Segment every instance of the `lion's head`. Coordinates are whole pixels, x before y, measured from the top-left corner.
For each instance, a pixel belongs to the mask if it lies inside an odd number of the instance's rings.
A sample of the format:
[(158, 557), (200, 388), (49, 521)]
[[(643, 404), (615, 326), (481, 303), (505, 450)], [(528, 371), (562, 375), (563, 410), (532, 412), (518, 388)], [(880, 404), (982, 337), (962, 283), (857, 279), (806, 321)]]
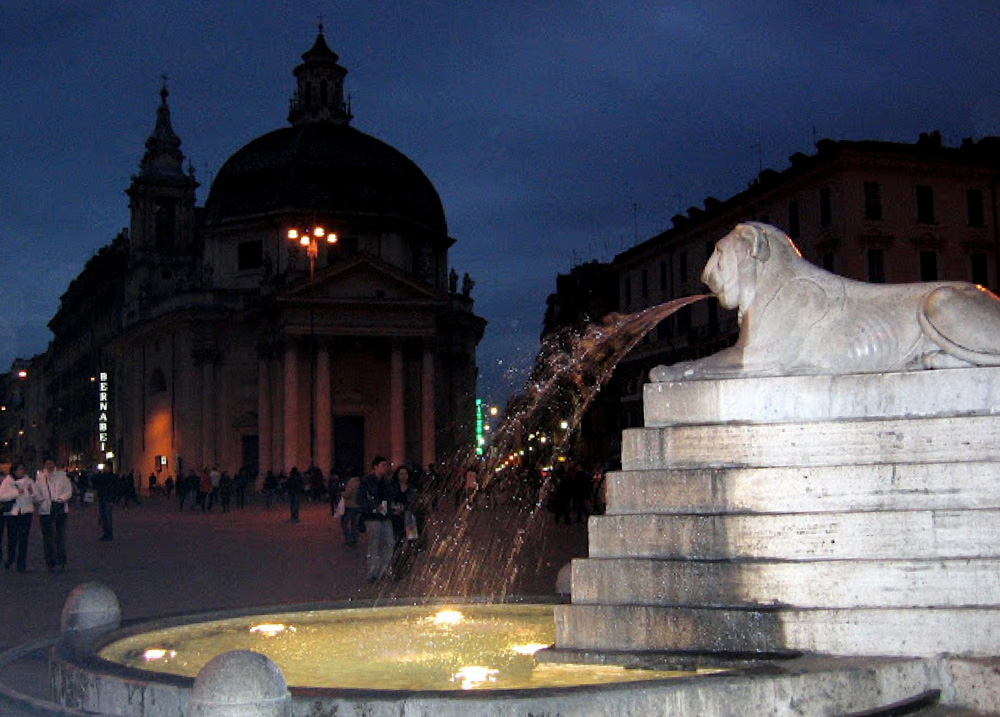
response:
[(701, 279), (718, 298), (723, 308), (744, 310), (752, 304), (756, 295), (758, 279), (764, 264), (770, 260), (773, 251), (783, 254), (787, 248), (797, 256), (798, 252), (786, 235), (770, 225), (754, 222), (740, 224), (716, 243), (715, 249), (705, 266)]

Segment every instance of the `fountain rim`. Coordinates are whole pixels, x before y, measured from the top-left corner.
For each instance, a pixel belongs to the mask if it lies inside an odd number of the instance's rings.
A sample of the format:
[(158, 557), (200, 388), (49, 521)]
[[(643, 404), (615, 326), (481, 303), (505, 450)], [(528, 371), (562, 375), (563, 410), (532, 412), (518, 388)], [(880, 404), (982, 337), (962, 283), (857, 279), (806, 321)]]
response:
[[(224, 620), (283, 613), (446, 605), (459, 607), (463, 605), (557, 605), (564, 601), (552, 596), (512, 595), (500, 600), (487, 596), (441, 597), (396, 597), (270, 605), (212, 610), (194, 613), (180, 613), (150, 618), (140, 618), (124, 621), (120, 627), (94, 634), (66, 633), (52, 646), (53, 657), (84, 670), (123, 680), (157, 683), (185, 689), (193, 689), (195, 678), (170, 673), (131, 667), (101, 657), (98, 652), (111, 643), (146, 632)], [(724, 677), (746, 671), (739, 668), (731, 668), (722, 672), (665, 678), (652, 676), (647, 680), (574, 686), (477, 690), (409, 690), (366, 688), (336, 688), (288, 685), (291, 696), (319, 696), (348, 699), (433, 697), (451, 699), (480, 699), (485, 693), (496, 697), (540, 696), (595, 691), (604, 692), (666, 682), (677, 683), (688, 680)]]

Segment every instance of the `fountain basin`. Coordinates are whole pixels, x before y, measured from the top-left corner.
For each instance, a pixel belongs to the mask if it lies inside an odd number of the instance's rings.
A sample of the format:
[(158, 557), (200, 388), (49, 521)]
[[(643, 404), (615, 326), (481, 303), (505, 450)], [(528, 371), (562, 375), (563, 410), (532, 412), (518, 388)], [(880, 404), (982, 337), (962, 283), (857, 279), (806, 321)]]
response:
[[(736, 669), (681, 673), (588, 666), (540, 666), (516, 653), (503, 658), (514, 666), (515, 682), (499, 675), (467, 690), (449, 675), (444, 686), (419, 685), (382, 664), (376, 666), (373, 682), (359, 681), (357, 666), (341, 669), (340, 682), (318, 687), (312, 678), (282, 664), (289, 653), (300, 652), (311, 663), (326, 661), (337, 640), (354, 650), (347, 662), (395, 653), (414, 664), (430, 643), (449, 653), (455, 629), (436, 623), (444, 609), (461, 612), (474, 632), (487, 623), (517, 634), (487, 639), (505, 655), (511, 645), (529, 645), (531, 640), (551, 640), (553, 605), (527, 604), (492, 605), (443, 603), (418, 607), (396, 604), (381, 608), (353, 601), (292, 607), (277, 613), (259, 609), (236, 610), (141, 622), (98, 635), (67, 633), (49, 655), (53, 697), (63, 705), (102, 714), (135, 717), (185, 716), (199, 662), (211, 649), (193, 657), (205, 645), (187, 646), (179, 637), (202, 633), (195, 641), (222, 636), (222, 650), (245, 649), (247, 639), (273, 647), (271, 658), (287, 672), (295, 715), (314, 717), (341, 715), (457, 717), (557, 714), (564, 716), (610, 714), (622, 717), (656, 714), (691, 714), (714, 715), (778, 714), (792, 703), (812, 714), (846, 714), (924, 696), (936, 682), (937, 667), (928, 661), (908, 659), (848, 659), (805, 657), (791, 660), (744, 662)], [(422, 646), (405, 638), (398, 624), (409, 621), (426, 635), (439, 635)], [(429, 659), (429, 672), (448, 673), (467, 656)], [(315, 639), (313, 623), (331, 622), (339, 640)], [(400, 638), (381, 641), (371, 635), (385, 626)], [(345, 625), (354, 623), (364, 637), (359, 641), (347, 635)], [(146, 669), (111, 660), (124, 656), (142, 661)], [(536, 627), (510, 627), (510, 617), (524, 618)], [(291, 637), (310, 637), (306, 647), (293, 648)], [(607, 661), (602, 655), (579, 654), (580, 660)], [(556, 680), (545, 682), (539, 676), (546, 673)], [(479, 662), (494, 659), (481, 652)]]

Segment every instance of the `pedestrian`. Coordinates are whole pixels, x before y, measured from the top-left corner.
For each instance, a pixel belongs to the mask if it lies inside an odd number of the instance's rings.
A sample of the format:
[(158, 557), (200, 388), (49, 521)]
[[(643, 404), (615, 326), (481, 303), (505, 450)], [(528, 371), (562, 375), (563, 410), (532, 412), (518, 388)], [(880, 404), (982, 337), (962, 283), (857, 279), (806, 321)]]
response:
[(136, 481), (135, 470), (131, 469), (128, 474), (123, 475), (121, 479), (120, 489), (121, 491), (120, 496), (124, 507), (128, 507), (130, 501), (135, 503), (138, 507), (142, 502), (137, 493), (136, 486)]
[(391, 520), (389, 514), (389, 502), (391, 498), (391, 487), (389, 481), (392, 471), (391, 465), (387, 459), (381, 456), (375, 456), (372, 461), (372, 473), (366, 477), (361, 487), (361, 511), (368, 540), (367, 563), (367, 581), (375, 582), (387, 576), (393, 556), (395, 544)]
[(299, 523), (299, 509), (300, 495), (304, 489), (304, 481), (302, 476), (297, 467), (292, 467), (286, 482), (286, 491), (288, 496), (290, 513), (290, 523)]
[(203, 513), (207, 510), (211, 511), (211, 505), (207, 502), (212, 491), (212, 485), (210, 473), (206, 466), (198, 476), (197, 503)]
[(66, 569), (66, 525), (69, 502), (73, 494), (73, 488), (65, 472), (57, 469), (54, 460), (48, 458), (43, 461), (43, 469), (36, 474), (35, 485), (35, 496), (42, 535), (45, 562), (49, 572)]
[(229, 475), (227, 471), (223, 471), (219, 479), (218, 492), (223, 513), (229, 512), (231, 503), (231, 498), (233, 486), (233, 480)]
[(220, 502), (220, 492), (221, 474), (217, 466), (214, 466), (209, 473), (210, 486), (210, 490), (208, 502), (208, 511), (211, 512), (212, 508), (215, 504)]
[(99, 522), (101, 529), (100, 541), (111, 541), (113, 537), (113, 507), (118, 498), (120, 480), (113, 472), (110, 466), (106, 466), (94, 476), (94, 485), (97, 495), (99, 510)]
[(409, 467), (404, 464), (396, 469), (390, 487), (390, 515), (395, 545), (392, 566), (393, 576), (398, 579), (408, 572), (417, 541), (420, 535), (421, 527), (418, 522), (418, 516), (421, 512), (419, 508), (419, 492), (413, 483)]
[(359, 538), (361, 517), (361, 509), (359, 505), (359, 494), (361, 481), (360, 476), (352, 471), (351, 476), (345, 484), (341, 497), (344, 503), (344, 512), (341, 518), (341, 525), (344, 538), (344, 545), (352, 547), (357, 546)]
[(278, 479), (272, 470), (268, 470), (263, 480), (262, 489), (265, 499), (265, 509), (271, 509), (275, 495), (278, 489)]
[(168, 475), (164, 483), (165, 496), (169, 499), (173, 491), (175, 484), (174, 479), (172, 475)]
[(342, 483), (339, 475), (335, 470), (331, 470), (330, 474), (328, 478), (326, 488), (328, 501), (330, 508), (331, 515), (333, 515), (337, 509), (342, 493)]
[(28, 475), (24, 463), (16, 463), (11, 474), (5, 477), (0, 486), (0, 501), (3, 505), (3, 511), (6, 517), (8, 541), (7, 561), (3, 565), (7, 571), (16, 563), (17, 572), (25, 572), (28, 542), (34, 507), (34, 483)]
[(241, 467), (234, 478), (233, 484), (235, 495), (236, 508), (241, 509), (245, 508), (246, 491), (249, 480), (249, 476), (248, 471), (245, 467)]

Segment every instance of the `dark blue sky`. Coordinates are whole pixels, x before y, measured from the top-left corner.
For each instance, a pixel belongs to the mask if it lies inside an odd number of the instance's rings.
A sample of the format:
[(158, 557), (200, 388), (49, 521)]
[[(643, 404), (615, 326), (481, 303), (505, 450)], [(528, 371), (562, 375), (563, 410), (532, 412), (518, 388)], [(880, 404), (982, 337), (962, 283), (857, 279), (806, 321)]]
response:
[(940, 130), (948, 144), (1000, 132), (1000, 2), (974, 0), (873, 2), (572, 0), (475, 3), (458, 0), (342, 0), (336, 3), (11, 0), (0, 5), (0, 252), (0, 370), (45, 348), (58, 298), (89, 257), (128, 223), (126, 189), (154, 123), (161, 74), (168, 74), (173, 124), (201, 182), (200, 203), (221, 163), (252, 138), (285, 125), (295, 66), (314, 40), (318, 15), (323, 14), (326, 38), (347, 69), (356, 127), (393, 145), (420, 165), (441, 194), (452, 237), (451, 264), (474, 278), (477, 311), (491, 322), (480, 348), (481, 393), (496, 402), (519, 387), (535, 350), (546, 297), (555, 288), (555, 276), (581, 260), (604, 259), (669, 227), (671, 216), (713, 195), (722, 199), (745, 188), (762, 166), (782, 170), (793, 152), (812, 152), (815, 138), (914, 141), (920, 132)]

